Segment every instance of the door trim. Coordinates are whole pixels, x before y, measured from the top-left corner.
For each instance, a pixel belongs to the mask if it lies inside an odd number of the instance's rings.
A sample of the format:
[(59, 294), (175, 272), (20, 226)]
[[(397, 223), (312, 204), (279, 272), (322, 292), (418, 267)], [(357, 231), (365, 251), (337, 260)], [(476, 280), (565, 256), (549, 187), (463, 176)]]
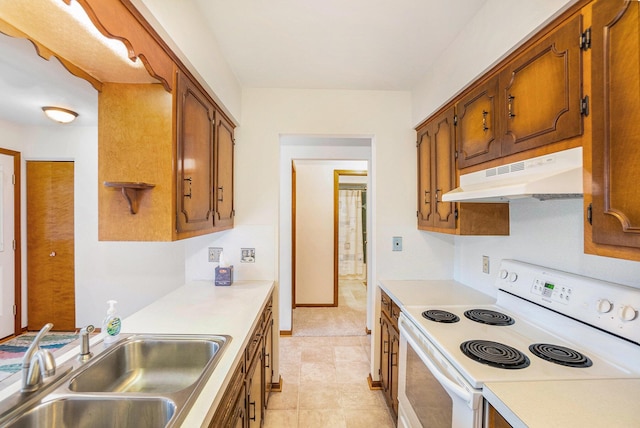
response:
[(334, 299), (333, 306), (338, 306), (338, 284), (339, 280), (338, 257), (339, 223), (339, 182), (340, 176), (368, 176), (368, 171), (358, 170), (334, 170), (334, 249)]
[(0, 148), (0, 154), (13, 157), (13, 173), (15, 178), (14, 189), (14, 239), (15, 243), (14, 256), (14, 302), (15, 308), (13, 335), (18, 335), (22, 334), (22, 256), (21, 229), (21, 153), (16, 151)]

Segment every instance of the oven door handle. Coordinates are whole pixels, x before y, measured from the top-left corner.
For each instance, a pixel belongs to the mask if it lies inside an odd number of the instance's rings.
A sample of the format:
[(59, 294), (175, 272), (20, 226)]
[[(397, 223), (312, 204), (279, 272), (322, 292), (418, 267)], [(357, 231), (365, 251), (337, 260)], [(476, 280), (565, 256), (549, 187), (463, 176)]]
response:
[[(422, 352), (417, 352), (423, 362), (432, 374), (440, 383), (445, 389), (451, 391), (464, 401), (470, 408), (474, 409), (474, 397), (473, 393), (460, 386), (450, 379), (440, 370), (436, 366), (427, 356), (421, 355)], [(408, 331), (405, 330), (401, 325), (400, 330), (405, 339), (410, 343), (414, 350), (420, 350), (421, 348), (416, 342)]]

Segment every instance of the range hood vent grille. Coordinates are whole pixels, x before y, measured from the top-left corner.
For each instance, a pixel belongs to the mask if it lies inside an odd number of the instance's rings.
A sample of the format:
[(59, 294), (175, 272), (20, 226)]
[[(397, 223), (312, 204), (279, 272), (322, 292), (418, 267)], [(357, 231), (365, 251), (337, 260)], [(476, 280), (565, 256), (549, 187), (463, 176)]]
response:
[(582, 163), (582, 147), (571, 149), (492, 168), (460, 176), (460, 187), (443, 195), (443, 201), (486, 202), (504, 202), (511, 199), (528, 198), (534, 198), (542, 200), (576, 198), (582, 197), (583, 190)]

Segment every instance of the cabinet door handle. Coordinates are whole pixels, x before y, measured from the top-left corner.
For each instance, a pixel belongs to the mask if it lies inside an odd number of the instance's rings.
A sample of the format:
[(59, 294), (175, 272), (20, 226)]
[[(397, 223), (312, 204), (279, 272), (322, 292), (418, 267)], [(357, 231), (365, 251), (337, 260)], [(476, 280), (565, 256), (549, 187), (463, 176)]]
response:
[(437, 204), (438, 200), (438, 196), (439, 197), (438, 193), (443, 191), (441, 190), (443, 189), (436, 189), (435, 196), (435, 200)]
[(383, 346), (383, 353), (386, 354), (389, 352), (389, 342), (385, 340)]
[(483, 123), (483, 131), (485, 132), (490, 129), (487, 126), (487, 118), (488, 112), (484, 110), (483, 111), (482, 113), (483, 117), (482, 121)]
[[(392, 367), (398, 366), (397, 365), (397, 361), (394, 364), (394, 356), (396, 356), (397, 357), (398, 353), (396, 352), (392, 352), (390, 356), (390, 363)], [(397, 358), (395, 359), (397, 360)]]
[[(249, 404), (250, 408), (249, 409), (249, 419), (253, 421), (256, 421), (256, 403), (255, 401), (251, 402), (250, 400)], [(251, 416), (251, 406), (253, 406), (253, 416)]]
[(223, 187), (219, 187), (218, 190), (219, 197), (217, 198), (218, 202), (223, 202), (224, 197), (223, 192)]
[(186, 178), (184, 178), (183, 181), (188, 182), (188, 189), (189, 187), (188, 193), (183, 195), (183, 197), (193, 198), (192, 197), (192, 178), (190, 177)]
[(265, 368), (270, 367), (270, 355), (269, 353), (265, 353)]
[(508, 98), (508, 116), (509, 118), (513, 118), (517, 116), (513, 113), (513, 102), (515, 98), (515, 96), (509, 95)]
[(424, 195), (424, 204), (428, 204), (430, 203), (429, 198), (430, 191), (425, 190)]

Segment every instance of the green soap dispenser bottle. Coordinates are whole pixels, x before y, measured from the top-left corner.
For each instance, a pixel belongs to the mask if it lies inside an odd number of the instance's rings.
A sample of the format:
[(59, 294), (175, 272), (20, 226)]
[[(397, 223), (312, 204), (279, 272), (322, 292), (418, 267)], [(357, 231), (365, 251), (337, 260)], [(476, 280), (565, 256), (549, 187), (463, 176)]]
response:
[(121, 328), (121, 320), (116, 310), (115, 306), (118, 302), (114, 300), (110, 300), (106, 302), (109, 306), (108, 310), (103, 322), (102, 326), (102, 330), (105, 334), (104, 342), (105, 346), (109, 346), (111, 344), (115, 342), (119, 339)]

